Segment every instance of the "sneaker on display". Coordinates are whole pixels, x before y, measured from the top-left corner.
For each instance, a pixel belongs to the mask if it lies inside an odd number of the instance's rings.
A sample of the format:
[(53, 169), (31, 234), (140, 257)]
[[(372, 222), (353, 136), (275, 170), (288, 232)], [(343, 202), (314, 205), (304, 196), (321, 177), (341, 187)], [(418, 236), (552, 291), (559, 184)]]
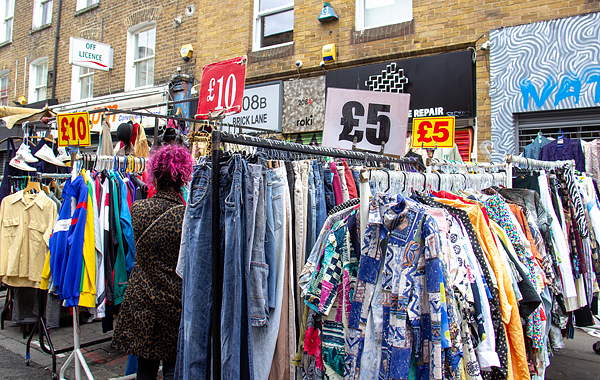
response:
[(58, 160), (63, 162), (65, 161), (69, 161), (71, 157), (69, 156), (71, 155), (67, 154), (66, 149), (65, 147), (59, 147), (58, 149), (59, 155), (55, 158)]
[(38, 159), (34, 157), (31, 153), (30, 148), (27, 144), (21, 144), (21, 145), (17, 151), (17, 155), (20, 155), (23, 160), (27, 163), (31, 163), (38, 162)]
[(36, 157), (44, 161), (57, 166), (66, 167), (66, 165), (61, 161), (57, 159), (53, 152), (51, 148), (46, 145), (43, 145), (41, 149), (38, 150), (35, 154)]
[(14, 167), (20, 170), (25, 171), (36, 171), (36, 169), (28, 165), (23, 158), (23, 157), (18, 154), (10, 160), (9, 164)]

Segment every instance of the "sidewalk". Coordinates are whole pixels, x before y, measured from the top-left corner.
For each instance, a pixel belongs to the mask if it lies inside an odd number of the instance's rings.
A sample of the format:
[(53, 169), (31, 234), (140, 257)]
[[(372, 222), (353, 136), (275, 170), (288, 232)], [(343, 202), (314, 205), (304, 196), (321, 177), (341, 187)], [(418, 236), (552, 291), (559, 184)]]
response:
[[(81, 349), (86, 361), (95, 380), (104, 380), (124, 376), (127, 364), (127, 355), (111, 348), (110, 341)], [(4, 321), (4, 330), (0, 330), (0, 346), (5, 348), (23, 358), (23, 367), (25, 367), (25, 358), (27, 337), (24, 338), (19, 325), (12, 324), (11, 321)], [(49, 334), (55, 350), (61, 349), (73, 346), (73, 330), (72, 325), (49, 330)], [(84, 343), (112, 336), (112, 332), (103, 335), (101, 321), (95, 321), (91, 323), (81, 323), (80, 343)], [(41, 350), (38, 340), (39, 335), (37, 331), (31, 345), (31, 361), (51, 371), (52, 367), (52, 357)], [(70, 352), (57, 355), (57, 363), (56, 370), (58, 375), (62, 366), (69, 356)], [(74, 379), (74, 368), (72, 362), (64, 375), (68, 379)], [(0, 312), (4, 306), (6, 292), (2, 291), (0, 295)], [(82, 379), (86, 379), (85, 373), (81, 370)], [(49, 371), (48, 379), (53, 379)]]

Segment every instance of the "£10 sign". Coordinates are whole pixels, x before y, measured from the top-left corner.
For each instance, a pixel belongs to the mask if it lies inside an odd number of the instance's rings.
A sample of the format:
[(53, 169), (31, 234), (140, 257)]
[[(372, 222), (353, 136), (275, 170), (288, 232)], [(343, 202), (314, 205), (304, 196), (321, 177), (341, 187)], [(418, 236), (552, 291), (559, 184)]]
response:
[(89, 112), (79, 112), (75, 113), (57, 114), (58, 136), (58, 144), (60, 147), (69, 146), (90, 146), (91, 142), (89, 116)]
[(200, 89), (197, 117), (201, 119), (207, 119), (212, 115), (221, 113), (228, 115), (240, 112), (242, 108), (243, 96), (245, 84), (246, 64), (247, 60), (246, 56), (242, 56), (224, 61), (207, 65), (203, 67)]

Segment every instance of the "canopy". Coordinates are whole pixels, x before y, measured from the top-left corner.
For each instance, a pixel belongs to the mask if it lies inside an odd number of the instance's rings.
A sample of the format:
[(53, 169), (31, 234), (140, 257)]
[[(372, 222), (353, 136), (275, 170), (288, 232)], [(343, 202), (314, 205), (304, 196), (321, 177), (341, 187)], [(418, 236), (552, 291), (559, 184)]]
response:
[(28, 121), (37, 121), (44, 117), (52, 117), (56, 115), (56, 114), (46, 106), (43, 110), (27, 108), (17, 107), (0, 106), (0, 116), (1, 120), (5, 123), (7, 128), (10, 129), (16, 124), (19, 124)]

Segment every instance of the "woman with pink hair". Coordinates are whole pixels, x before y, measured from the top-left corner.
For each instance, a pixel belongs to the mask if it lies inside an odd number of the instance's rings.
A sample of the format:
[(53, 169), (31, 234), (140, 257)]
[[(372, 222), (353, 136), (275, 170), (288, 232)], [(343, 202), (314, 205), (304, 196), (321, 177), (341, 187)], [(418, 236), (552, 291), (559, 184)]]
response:
[(177, 352), (178, 331), (181, 312), (182, 280), (176, 273), (176, 269), (182, 232), (185, 204), (181, 191), (185, 184), (191, 180), (193, 169), (193, 161), (188, 149), (175, 145), (166, 145), (151, 153), (147, 167), (150, 184), (155, 188), (156, 192), (150, 199), (137, 201), (132, 205), (131, 214), (135, 240), (135, 263), (130, 276), (112, 342), (112, 347), (138, 357), (138, 366), (137, 379), (156, 379), (160, 362), (162, 359), (164, 379), (173, 379)]

